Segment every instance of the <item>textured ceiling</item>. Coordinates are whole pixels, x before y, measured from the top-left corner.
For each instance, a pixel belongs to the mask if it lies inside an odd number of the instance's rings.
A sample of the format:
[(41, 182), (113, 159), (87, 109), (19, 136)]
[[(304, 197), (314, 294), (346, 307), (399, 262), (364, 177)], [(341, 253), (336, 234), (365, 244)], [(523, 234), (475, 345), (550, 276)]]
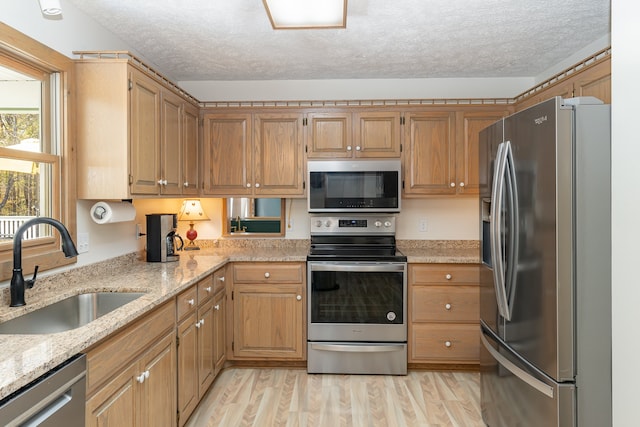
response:
[(272, 30), (261, 0), (66, 0), (127, 42), (168, 76), (178, 81), (199, 80), (251, 80), (474, 77), (527, 77), (536, 75), (610, 32), (610, 0), (348, 0), (347, 28), (338, 30)]

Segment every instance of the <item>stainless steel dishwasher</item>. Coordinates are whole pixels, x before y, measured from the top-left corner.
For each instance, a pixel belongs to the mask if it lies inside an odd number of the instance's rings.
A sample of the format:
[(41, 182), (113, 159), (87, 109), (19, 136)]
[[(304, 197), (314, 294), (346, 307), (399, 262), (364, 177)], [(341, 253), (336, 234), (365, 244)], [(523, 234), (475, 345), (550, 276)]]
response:
[(82, 354), (73, 357), (4, 399), (0, 401), (0, 425), (9, 427), (18, 426), (50, 426), (81, 427), (85, 424), (86, 356)]

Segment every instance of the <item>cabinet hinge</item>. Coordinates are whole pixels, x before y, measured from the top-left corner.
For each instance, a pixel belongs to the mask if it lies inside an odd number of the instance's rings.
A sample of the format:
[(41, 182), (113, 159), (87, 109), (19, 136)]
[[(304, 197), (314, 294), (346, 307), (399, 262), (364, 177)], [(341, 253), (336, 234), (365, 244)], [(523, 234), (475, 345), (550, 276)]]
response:
[(131, 174), (129, 174), (129, 185), (132, 185), (133, 183), (133, 175)]
[(402, 180), (402, 188), (404, 191), (405, 187), (405, 182), (406, 181)]
[(232, 291), (231, 294), (231, 300), (234, 300), (234, 291)]
[(232, 340), (231, 346), (231, 350), (234, 351), (234, 343)]
[(303, 118), (303, 126), (307, 126), (308, 124), (308, 120), (307, 118)]
[(180, 412), (179, 410), (177, 411), (176, 420), (177, 424), (179, 425), (180, 416)]
[(308, 147), (309, 146), (305, 145), (305, 153), (308, 153)]
[(403, 150), (403, 146), (404, 145), (400, 144), (400, 151), (402, 154)]
[(176, 336), (176, 347), (179, 347), (180, 343), (180, 339), (179, 336)]
[(302, 186), (303, 190), (307, 189), (306, 188), (306, 183), (307, 182), (303, 181)]
[(400, 119), (400, 123), (401, 125), (405, 125), (405, 118), (403, 115)]
[(128, 81), (128, 89), (130, 92), (133, 88), (133, 82), (130, 78)]

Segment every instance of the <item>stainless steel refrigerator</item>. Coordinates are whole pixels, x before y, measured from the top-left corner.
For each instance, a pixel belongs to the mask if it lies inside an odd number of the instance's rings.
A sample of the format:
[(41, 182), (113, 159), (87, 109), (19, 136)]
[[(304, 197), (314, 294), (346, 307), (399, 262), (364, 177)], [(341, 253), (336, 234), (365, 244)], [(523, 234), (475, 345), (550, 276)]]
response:
[(482, 265), (480, 278), (481, 336), (481, 403), (483, 420), (490, 427), (611, 426), (611, 364), (610, 107), (591, 97), (564, 99), (556, 97), (501, 120), (480, 133), (480, 214)]

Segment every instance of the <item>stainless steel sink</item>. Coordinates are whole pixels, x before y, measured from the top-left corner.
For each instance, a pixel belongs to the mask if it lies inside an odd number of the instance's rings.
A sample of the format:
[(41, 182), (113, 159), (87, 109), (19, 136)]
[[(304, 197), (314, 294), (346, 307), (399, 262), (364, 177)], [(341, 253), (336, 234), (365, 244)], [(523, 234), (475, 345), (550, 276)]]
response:
[(0, 324), (0, 334), (47, 334), (68, 331), (82, 326), (144, 295), (144, 293), (130, 292), (92, 292), (73, 296), (7, 321)]

